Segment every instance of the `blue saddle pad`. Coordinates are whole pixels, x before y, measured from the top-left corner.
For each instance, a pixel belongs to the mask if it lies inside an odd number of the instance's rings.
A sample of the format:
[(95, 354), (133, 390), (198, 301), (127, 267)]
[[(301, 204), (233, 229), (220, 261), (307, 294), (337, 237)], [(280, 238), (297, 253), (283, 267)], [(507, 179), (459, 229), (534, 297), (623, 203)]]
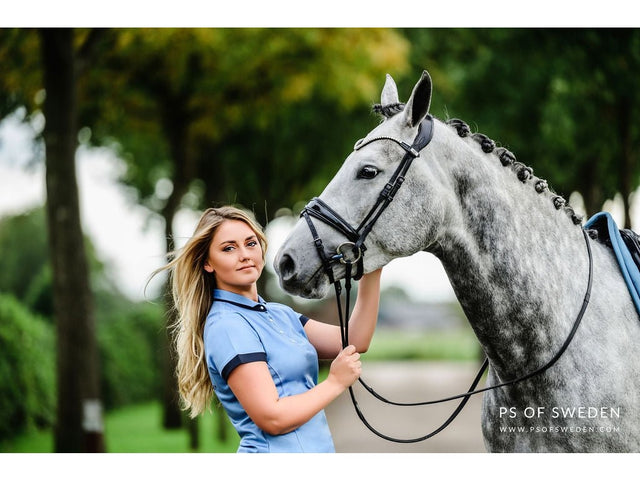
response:
[[(629, 230), (619, 230), (614, 220), (610, 214), (606, 212), (600, 212), (591, 217), (584, 226), (585, 229), (593, 229), (597, 230), (599, 239), (612, 248), (614, 252), (623, 276), (638, 313), (640, 314), (640, 271), (634, 257), (637, 259), (640, 253), (637, 249), (637, 235)], [(623, 238), (623, 234), (632, 248), (631, 250)], [(635, 239), (631, 241), (631, 236)]]

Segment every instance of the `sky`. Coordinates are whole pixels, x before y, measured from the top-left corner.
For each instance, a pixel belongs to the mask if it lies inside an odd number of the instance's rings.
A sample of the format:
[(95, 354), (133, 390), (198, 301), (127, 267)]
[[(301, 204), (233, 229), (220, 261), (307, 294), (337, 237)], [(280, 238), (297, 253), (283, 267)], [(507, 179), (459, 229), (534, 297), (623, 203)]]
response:
[[(108, 266), (107, 271), (123, 293), (133, 300), (153, 299), (162, 277), (149, 283), (145, 297), (145, 289), (151, 273), (164, 263), (164, 226), (161, 219), (136, 203), (132, 192), (117, 182), (124, 169), (124, 163), (108, 149), (80, 147), (77, 154), (77, 172), (83, 232), (90, 237), (100, 258)], [(17, 115), (0, 121), (0, 217), (19, 213), (43, 204), (45, 197), (44, 167), (41, 163), (29, 168), (33, 130), (24, 126)], [(383, 269), (382, 288), (393, 286), (401, 287), (416, 301), (453, 301), (455, 296), (440, 261), (431, 254), (420, 253), (408, 258), (395, 260)], [(275, 219), (266, 230), (269, 242), (266, 266), (271, 267), (276, 252), (292, 226), (292, 222), (285, 219)], [(175, 218), (176, 243), (179, 247), (192, 233), (198, 219), (198, 212), (183, 211)]]

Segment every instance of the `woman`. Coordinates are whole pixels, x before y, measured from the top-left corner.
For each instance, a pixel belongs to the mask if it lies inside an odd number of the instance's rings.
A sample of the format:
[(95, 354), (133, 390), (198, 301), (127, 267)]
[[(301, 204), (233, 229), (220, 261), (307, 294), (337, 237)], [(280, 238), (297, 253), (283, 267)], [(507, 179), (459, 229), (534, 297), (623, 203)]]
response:
[[(266, 302), (259, 296), (256, 283), (263, 269), (267, 242), (261, 228), (243, 211), (234, 207), (209, 208), (203, 213), (194, 234), (164, 269), (170, 270), (174, 299), (178, 314), (175, 329), (178, 358), (177, 371), (179, 390), (185, 406), (193, 418), (205, 410), (215, 392), (241, 438), (238, 452), (334, 452), (334, 446), (323, 409), (356, 381), (362, 371), (358, 353), (368, 349), (377, 321), (381, 269), (363, 276), (350, 322), (350, 345), (342, 350), (339, 327), (312, 320), (284, 305)], [(318, 384), (318, 358), (333, 359), (327, 379)]]

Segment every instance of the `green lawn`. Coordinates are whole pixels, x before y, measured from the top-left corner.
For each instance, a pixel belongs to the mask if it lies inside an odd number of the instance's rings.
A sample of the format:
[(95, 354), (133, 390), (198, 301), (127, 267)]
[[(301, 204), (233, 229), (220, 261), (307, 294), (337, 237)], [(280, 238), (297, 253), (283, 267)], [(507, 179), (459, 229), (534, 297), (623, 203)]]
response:
[(480, 355), (480, 346), (470, 326), (460, 329), (412, 331), (402, 330), (380, 329), (375, 332), (370, 348), (367, 353), (363, 355), (363, 361), (389, 361), (406, 360), (429, 361), (473, 361), (478, 359)]
[[(187, 453), (192, 451), (189, 447), (189, 436), (186, 429), (166, 431), (161, 426), (161, 409), (160, 404), (156, 402), (126, 407), (106, 414), (105, 423), (105, 441), (107, 451), (111, 453)], [(239, 439), (233, 428), (225, 418), (228, 440), (224, 442), (217, 441), (215, 432), (217, 427), (216, 410), (214, 414), (204, 414), (199, 421), (199, 429), (200, 447), (197, 452), (211, 452), (230, 453), (236, 451)], [(53, 451), (53, 433), (49, 430), (24, 434), (0, 446), (0, 452), (9, 453), (47, 453)]]

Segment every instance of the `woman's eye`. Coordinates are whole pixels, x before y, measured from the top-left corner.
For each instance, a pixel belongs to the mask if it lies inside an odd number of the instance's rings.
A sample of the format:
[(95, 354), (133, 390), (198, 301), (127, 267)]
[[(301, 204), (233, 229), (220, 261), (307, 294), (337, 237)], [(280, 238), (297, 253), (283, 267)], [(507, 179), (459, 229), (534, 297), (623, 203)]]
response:
[(252, 241), (248, 243), (247, 246), (252, 247), (253, 247), (257, 246), (257, 242), (256, 241)]
[(234, 247), (232, 246), (227, 246), (223, 248), (223, 252), (228, 252), (232, 251)]
[(358, 173), (357, 177), (359, 178), (366, 179), (372, 179), (377, 176), (378, 172), (380, 171), (376, 168), (372, 166), (364, 166)]

